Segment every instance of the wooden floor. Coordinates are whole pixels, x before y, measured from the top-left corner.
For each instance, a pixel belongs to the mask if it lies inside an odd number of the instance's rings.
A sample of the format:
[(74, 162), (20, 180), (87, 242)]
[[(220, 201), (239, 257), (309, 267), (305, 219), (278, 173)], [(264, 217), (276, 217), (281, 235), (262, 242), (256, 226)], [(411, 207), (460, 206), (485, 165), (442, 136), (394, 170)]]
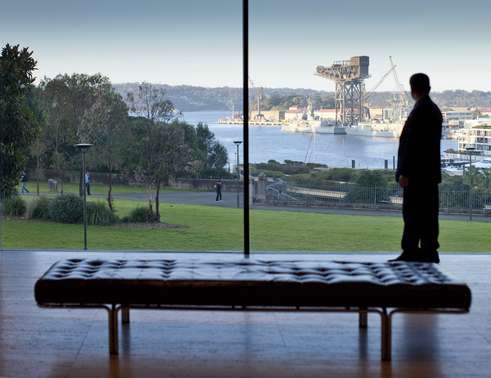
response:
[[(0, 255), (0, 376), (15, 377), (257, 377), (491, 377), (491, 255), (444, 255), (441, 268), (456, 278), (468, 281), (473, 292), (473, 306), (469, 315), (398, 315), (393, 320), (393, 362), (380, 363), (380, 324), (378, 316), (370, 314), (368, 331), (360, 332), (357, 326), (357, 316), (353, 314), (271, 313), (134, 310), (130, 327), (120, 330), (120, 356), (109, 358), (107, 348), (107, 318), (104, 310), (51, 310), (36, 308), (33, 297), (33, 283), (52, 263), (61, 258), (79, 256), (84, 253), (3, 251)], [(386, 255), (260, 255), (269, 258), (298, 258), (368, 260), (386, 260)], [(164, 254), (102, 253), (106, 257), (142, 257), (159, 258)], [(238, 254), (220, 254), (220, 258), (239, 258)], [(166, 255), (188, 259), (197, 255)], [(218, 255), (205, 254), (198, 257), (209, 258)]]

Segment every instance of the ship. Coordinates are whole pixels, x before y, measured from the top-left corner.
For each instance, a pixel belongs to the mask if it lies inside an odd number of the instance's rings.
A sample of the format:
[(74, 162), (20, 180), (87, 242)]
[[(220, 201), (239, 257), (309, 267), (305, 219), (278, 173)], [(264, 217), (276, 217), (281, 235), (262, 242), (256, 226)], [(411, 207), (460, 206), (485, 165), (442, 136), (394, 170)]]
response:
[(397, 138), (399, 138), (403, 128), (404, 124), (402, 121), (384, 122), (360, 122), (356, 125), (350, 126), (345, 128), (347, 135), (370, 137)]
[(338, 123), (337, 125), (335, 121), (323, 120), (322, 121), (320, 127), (316, 129), (316, 133), (321, 134), (347, 135), (346, 134), (346, 128)]
[(309, 97), (307, 100), (307, 108), (302, 115), (301, 119), (290, 120), (284, 125), (283, 125), (281, 131), (289, 133), (301, 133), (324, 134), (331, 134), (346, 135), (345, 128), (340, 125), (336, 125), (334, 121), (322, 120), (317, 117), (315, 117), (313, 107), (312, 99)]
[(317, 120), (309, 120), (301, 119), (299, 120), (292, 120), (287, 123), (281, 127), (281, 131), (288, 133), (316, 133), (318, 129), (319, 129), (321, 125), (321, 121)]

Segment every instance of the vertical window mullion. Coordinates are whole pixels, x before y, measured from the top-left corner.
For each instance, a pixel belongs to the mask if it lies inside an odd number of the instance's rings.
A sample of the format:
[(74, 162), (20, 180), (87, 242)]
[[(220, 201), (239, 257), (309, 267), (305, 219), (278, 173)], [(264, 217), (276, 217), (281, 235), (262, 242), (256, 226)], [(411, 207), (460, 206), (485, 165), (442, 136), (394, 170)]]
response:
[(249, 184), (249, 0), (242, 0), (243, 4), (243, 166), (243, 178), (244, 176), (243, 185), (244, 185), (243, 192), (243, 202), (244, 210), (243, 217), (244, 257), (249, 259), (250, 253), (250, 216), (249, 199), (250, 195), (249, 190), (250, 189)]

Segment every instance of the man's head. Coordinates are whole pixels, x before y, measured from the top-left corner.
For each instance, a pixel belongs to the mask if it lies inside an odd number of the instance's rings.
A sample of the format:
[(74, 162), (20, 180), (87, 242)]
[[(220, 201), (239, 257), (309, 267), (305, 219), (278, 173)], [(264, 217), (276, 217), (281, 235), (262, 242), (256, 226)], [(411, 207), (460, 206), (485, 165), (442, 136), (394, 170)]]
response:
[(413, 99), (417, 101), (422, 97), (428, 95), (431, 89), (430, 82), (428, 75), (421, 73), (416, 73), (411, 76), (410, 80), (411, 94)]

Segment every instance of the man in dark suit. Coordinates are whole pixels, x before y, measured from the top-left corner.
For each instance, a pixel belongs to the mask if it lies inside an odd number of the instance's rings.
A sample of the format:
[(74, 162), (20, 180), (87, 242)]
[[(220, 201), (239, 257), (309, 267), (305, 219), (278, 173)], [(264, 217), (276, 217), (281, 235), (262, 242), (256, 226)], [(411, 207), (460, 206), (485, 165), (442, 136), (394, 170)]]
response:
[(404, 229), (401, 243), (402, 253), (399, 257), (390, 261), (414, 261), (439, 263), (438, 251), (439, 245), (438, 241), (439, 227), (438, 219), (439, 207), (439, 198), (438, 185), (441, 181), (440, 150), (440, 145), (442, 129), (442, 115), (439, 109), (429, 96), (430, 88), (430, 81), (428, 75), (421, 73), (417, 73), (410, 78), (411, 94), (414, 100), (415, 104), (404, 125), (400, 138), (398, 154), (398, 162), (396, 174), (396, 180), (403, 189), (403, 211)]

